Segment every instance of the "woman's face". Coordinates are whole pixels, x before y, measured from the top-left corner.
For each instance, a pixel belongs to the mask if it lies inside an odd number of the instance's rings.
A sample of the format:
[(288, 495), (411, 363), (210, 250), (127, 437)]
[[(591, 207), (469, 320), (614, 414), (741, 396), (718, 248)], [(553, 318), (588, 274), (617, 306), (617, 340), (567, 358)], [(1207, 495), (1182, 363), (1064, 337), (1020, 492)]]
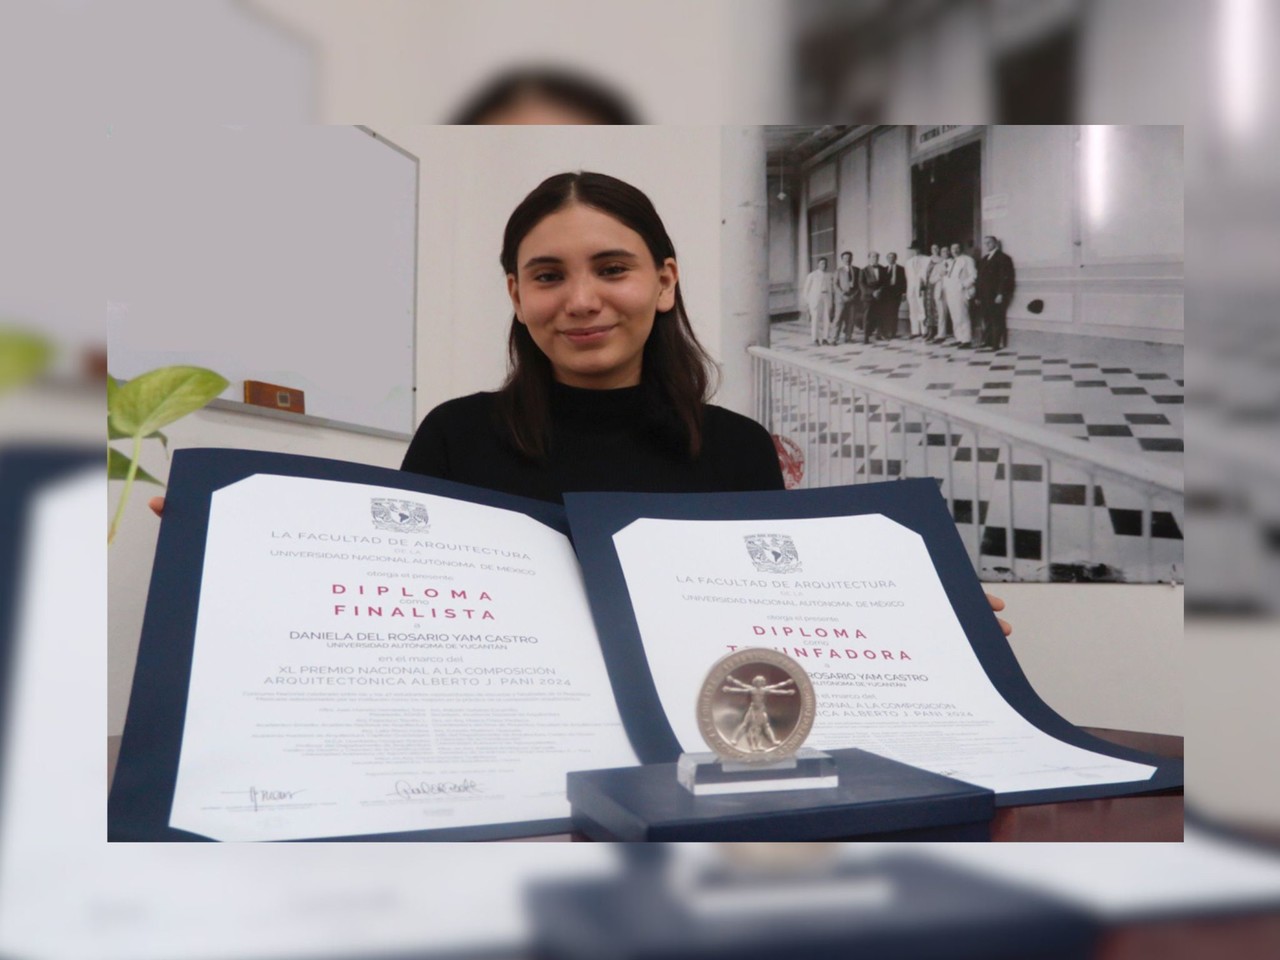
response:
[(678, 268), (673, 258), (656, 267), (643, 237), (607, 213), (574, 202), (542, 219), (520, 242), (517, 252), (517, 272), (506, 279), (516, 317), (549, 360), (556, 380), (570, 386), (601, 389), (639, 385), (644, 347), (657, 315), (674, 307)]

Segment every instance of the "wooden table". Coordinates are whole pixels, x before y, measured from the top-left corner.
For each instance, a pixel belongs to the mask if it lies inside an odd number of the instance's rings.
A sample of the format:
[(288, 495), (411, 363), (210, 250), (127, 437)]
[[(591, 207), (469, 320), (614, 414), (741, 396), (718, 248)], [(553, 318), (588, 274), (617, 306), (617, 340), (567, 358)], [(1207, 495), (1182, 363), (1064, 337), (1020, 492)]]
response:
[[(1182, 842), (1184, 799), (1180, 789), (1139, 796), (999, 808), (992, 822), (992, 840), (1032, 842), (1074, 841)], [(1183, 758), (1182, 737), (1083, 727), (1086, 732), (1113, 743), (1145, 751), (1162, 757)]]

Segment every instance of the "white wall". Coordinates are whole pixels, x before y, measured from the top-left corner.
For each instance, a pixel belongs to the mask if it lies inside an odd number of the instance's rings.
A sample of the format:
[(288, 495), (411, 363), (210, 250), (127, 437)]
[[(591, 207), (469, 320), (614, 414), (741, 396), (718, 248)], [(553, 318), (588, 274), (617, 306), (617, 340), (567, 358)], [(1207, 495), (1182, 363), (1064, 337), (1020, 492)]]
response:
[(984, 216), (983, 230), (1001, 237), (1007, 251), (1016, 258), (1019, 269), (1038, 267), (1070, 267), (1074, 261), (1073, 186), (1074, 126), (1023, 125), (994, 127), (988, 131), (984, 157), (984, 199), (1003, 198), (1002, 211), (994, 216)]
[(1280, 675), (1280, 645), (1276, 641), (1279, 624), (1275, 617), (1208, 617), (1188, 618), (1186, 634), (1189, 668), (1186, 675), (1188, 725), (1187, 800), (1209, 820), (1252, 827), (1274, 834), (1280, 809), (1280, 763), (1276, 763), (1276, 701), (1275, 678)]
[[(1176, 343), (1183, 339), (1183, 190), (1182, 131), (1180, 127), (991, 126), (985, 132), (983, 162), (984, 232), (1000, 236), (1018, 269), (1018, 287), (1008, 315), (1010, 328)], [(1044, 301), (1043, 313), (1033, 314), (1026, 307), (1034, 298)]]
[(787, 194), (781, 201), (777, 197), (777, 178), (771, 176), (769, 180), (768, 217), (769, 315), (800, 310), (796, 254), (798, 243), (796, 235), (798, 220), (795, 210), (796, 200), (793, 194)]
[(1181, 126), (1094, 126), (1081, 127), (1080, 192), (1082, 211), (1082, 261), (1087, 264), (1126, 263), (1143, 264), (1165, 260), (1181, 261), (1184, 247), (1183, 190), (1183, 131)]
[(811, 205), (834, 196), (837, 189), (837, 177), (836, 162), (828, 160), (810, 169), (806, 180), (809, 201)]
[[(304, 391), (306, 411), (315, 417), (403, 434), (414, 429), (412, 379), (417, 163), (356, 127), (293, 125), (239, 127), (114, 126), (103, 150), (102, 181), (111, 185), (104, 211), (112, 241), (97, 258), (110, 281), (107, 323), (113, 374), (123, 379), (180, 360), (216, 370), (231, 382), (222, 397), (243, 400), (246, 379), (281, 384)], [(315, 331), (347, 328), (357, 322), (365, 335), (338, 346)]]
[(853, 253), (853, 263), (858, 266), (864, 266), (867, 261), (866, 255), (870, 247), (869, 207), (867, 203), (868, 181), (867, 146), (863, 143), (841, 153), (839, 160), (839, 174), (840, 190), (837, 202), (837, 239), (840, 251), (848, 250)]
[(986, 584), (986, 589), (1004, 599), (1008, 605), (1002, 616), (1015, 626), (1009, 643), (1033, 687), (1048, 704), (1075, 724), (1174, 735), (1184, 734), (1183, 677), (1183, 587), (1166, 585), (1094, 584)]
[[(866, 265), (868, 251), (875, 248), (881, 255), (881, 263), (889, 250), (897, 251), (901, 261), (911, 240), (911, 201), (907, 130), (900, 127), (880, 132), (855, 144), (808, 170), (804, 180), (804, 194), (797, 209), (775, 201), (771, 204), (770, 239), (770, 277), (777, 293), (781, 284), (794, 277), (803, 277), (808, 271), (806, 245), (808, 228), (806, 214), (808, 205), (828, 197), (833, 185), (836, 189), (836, 252), (852, 251), (855, 265)], [(798, 308), (798, 301), (777, 296), (771, 304), (774, 313)], [(785, 222), (788, 216), (795, 217), (792, 223)]]
[(720, 127), (720, 261), (721, 265), (719, 366), (720, 376), (716, 397), (720, 405), (750, 416), (755, 409), (756, 378), (748, 348), (769, 345), (769, 261), (768, 238), (769, 210), (765, 164), (767, 152), (762, 126)]
[[(912, 240), (910, 167), (908, 160), (908, 128), (896, 127), (873, 135), (871, 139), (870, 170), (870, 247), (880, 253), (880, 263), (885, 263), (886, 253), (896, 251), (900, 262), (904, 259), (907, 247)], [(866, 257), (857, 262), (865, 263)]]

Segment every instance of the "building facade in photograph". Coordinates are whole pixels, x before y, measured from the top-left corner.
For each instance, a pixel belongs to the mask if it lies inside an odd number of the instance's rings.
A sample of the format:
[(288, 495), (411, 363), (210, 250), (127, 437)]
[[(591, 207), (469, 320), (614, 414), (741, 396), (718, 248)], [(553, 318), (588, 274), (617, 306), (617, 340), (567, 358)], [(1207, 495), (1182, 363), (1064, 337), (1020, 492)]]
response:
[(758, 412), (775, 433), (792, 484), (814, 486), (918, 476), (935, 476), (982, 575), (987, 579), (1131, 581), (1182, 580), (1183, 219), (1182, 128), (1172, 126), (937, 126), (767, 127), (771, 347), (756, 351)]

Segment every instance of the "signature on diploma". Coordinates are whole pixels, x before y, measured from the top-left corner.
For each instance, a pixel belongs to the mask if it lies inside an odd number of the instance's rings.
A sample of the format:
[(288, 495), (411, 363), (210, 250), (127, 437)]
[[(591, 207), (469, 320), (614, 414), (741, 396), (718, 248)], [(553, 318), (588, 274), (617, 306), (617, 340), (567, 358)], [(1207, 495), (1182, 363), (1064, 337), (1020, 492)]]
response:
[(251, 786), (248, 791), (250, 802), (255, 812), (259, 810), (262, 805), (278, 802), (292, 800), (305, 790), (266, 790)]
[(468, 778), (458, 781), (439, 781), (431, 782), (421, 781), (414, 783), (404, 780), (397, 781), (391, 795), (410, 800), (449, 795), (468, 794), (475, 794), (483, 792), (476, 781)]

